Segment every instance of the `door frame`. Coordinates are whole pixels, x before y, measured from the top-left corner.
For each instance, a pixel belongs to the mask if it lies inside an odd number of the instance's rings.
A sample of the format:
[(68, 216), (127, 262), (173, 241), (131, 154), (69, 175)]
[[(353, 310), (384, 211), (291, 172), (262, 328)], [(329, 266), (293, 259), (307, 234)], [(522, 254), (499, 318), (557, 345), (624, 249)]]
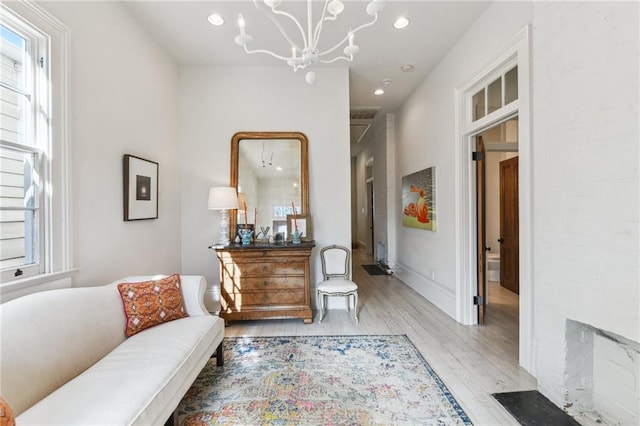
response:
[(367, 193), (367, 207), (366, 205), (367, 217), (366, 229), (367, 235), (367, 253), (372, 255), (375, 261), (378, 254), (376, 253), (375, 234), (375, 219), (374, 186), (374, 181), (373, 177), (367, 179), (365, 184)]
[[(520, 162), (519, 176), (520, 284), (519, 334), (519, 364), (535, 376), (536, 368), (533, 353), (534, 339), (533, 260), (533, 223), (532, 156), (530, 131), (530, 30), (528, 25), (523, 28), (488, 62), (455, 89), (456, 119), (455, 125), (456, 205), (455, 213), (456, 229), (456, 319), (463, 324), (477, 324), (477, 307), (472, 303), (477, 291), (477, 271), (476, 258), (477, 254), (475, 196), (475, 167), (471, 158), (475, 140), (475, 135), (515, 115), (519, 116), (518, 147)], [(518, 99), (476, 121), (471, 120), (471, 98), (473, 94), (516, 64), (518, 65)]]

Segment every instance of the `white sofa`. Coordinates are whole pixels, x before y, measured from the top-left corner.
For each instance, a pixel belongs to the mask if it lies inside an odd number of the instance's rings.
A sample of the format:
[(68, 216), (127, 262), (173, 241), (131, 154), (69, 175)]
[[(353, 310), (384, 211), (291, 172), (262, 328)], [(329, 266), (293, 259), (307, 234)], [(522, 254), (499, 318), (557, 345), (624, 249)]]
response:
[(169, 419), (183, 396), (212, 355), (216, 355), (218, 365), (222, 365), (222, 342), (224, 335), (224, 321), (206, 311), (203, 302), (206, 280), (200, 276), (181, 276), (183, 300), (189, 316), (149, 328), (127, 338), (124, 332), (126, 319), (116, 283), (150, 280), (149, 276), (127, 277), (105, 286), (53, 290), (28, 295), (0, 305), (0, 394), (12, 408), (18, 425), (162, 425)]

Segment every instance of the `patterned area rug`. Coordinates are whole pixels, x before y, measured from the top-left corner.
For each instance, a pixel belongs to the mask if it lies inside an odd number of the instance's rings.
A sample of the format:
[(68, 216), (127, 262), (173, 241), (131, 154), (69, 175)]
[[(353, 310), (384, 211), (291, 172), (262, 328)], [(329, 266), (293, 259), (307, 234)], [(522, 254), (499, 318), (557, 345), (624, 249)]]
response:
[(472, 425), (470, 420), (446, 387), (408, 338), (403, 335), (363, 336), (252, 337), (242, 338), (225, 338), (225, 365), (217, 368), (214, 360), (210, 361), (200, 374), (178, 407), (178, 424), (187, 426), (228, 424), (233, 425), (369, 425), (377, 424)]

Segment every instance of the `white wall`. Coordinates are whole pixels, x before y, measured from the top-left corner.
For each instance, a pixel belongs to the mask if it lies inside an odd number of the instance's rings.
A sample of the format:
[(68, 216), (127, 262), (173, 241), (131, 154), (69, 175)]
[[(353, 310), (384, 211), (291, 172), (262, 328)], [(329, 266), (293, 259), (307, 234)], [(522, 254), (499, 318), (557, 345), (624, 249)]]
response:
[[(178, 121), (178, 72), (175, 64), (136, 23), (122, 4), (113, 2), (42, 2), (41, 6), (70, 28), (71, 34), (70, 69), (71, 117), (70, 121), (72, 221), (74, 255), (73, 266), (79, 268), (73, 285), (100, 285), (126, 275), (177, 272), (180, 267), (180, 219)], [(122, 159), (124, 154), (131, 154), (159, 163), (159, 220), (123, 222), (123, 194)]]
[[(434, 232), (403, 227), (398, 216), (397, 224), (397, 267), (396, 275), (451, 316), (455, 318), (456, 306), (456, 235), (455, 222), (457, 190), (455, 186), (456, 167), (454, 155), (455, 131), (454, 90), (493, 57), (506, 42), (531, 20), (531, 5), (523, 2), (494, 2), (397, 112), (395, 117), (397, 157), (397, 170), (396, 179), (399, 185), (403, 176), (432, 166), (436, 166), (438, 231)], [(400, 193), (397, 193), (395, 203), (401, 207)]]
[[(300, 131), (309, 138), (309, 200), (315, 240), (318, 247), (334, 243), (351, 246), (348, 72), (346, 68), (319, 69), (315, 84), (309, 86), (304, 80), (304, 74), (294, 73), (289, 68), (249, 68), (184, 66), (180, 71), (180, 128), (182, 173), (181, 177), (182, 209), (182, 272), (205, 275), (209, 283), (217, 287), (207, 294), (206, 304), (210, 310), (218, 310), (217, 299), (219, 290), (218, 265), (214, 252), (208, 249), (218, 235), (219, 213), (207, 210), (208, 187), (230, 184), (230, 144), (233, 134), (239, 131)], [(313, 252), (312, 283), (317, 282), (321, 275), (317, 248)]]
[(535, 222), (534, 227), (535, 253), (534, 281), (538, 380), (540, 390), (560, 405), (564, 403), (565, 341), (566, 321), (570, 319), (620, 335), (636, 342), (640, 341), (639, 253), (639, 126), (638, 121), (639, 71), (639, 7), (637, 2), (572, 3), (555, 2), (535, 4), (534, 11), (532, 55), (533, 72), (533, 129)]

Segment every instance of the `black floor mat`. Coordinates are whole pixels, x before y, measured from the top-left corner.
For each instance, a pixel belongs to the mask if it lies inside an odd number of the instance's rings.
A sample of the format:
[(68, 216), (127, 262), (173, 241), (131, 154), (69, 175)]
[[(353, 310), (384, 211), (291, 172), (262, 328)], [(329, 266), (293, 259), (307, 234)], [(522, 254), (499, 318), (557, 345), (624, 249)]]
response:
[(386, 272), (382, 270), (379, 266), (378, 266), (374, 264), (372, 265), (361, 265), (363, 269), (369, 273), (369, 275), (386, 275)]
[(524, 426), (546, 426), (550, 425), (559, 426), (580, 426), (580, 424), (537, 391), (521, 391), (519, 392), (509, 392), (492, 394), (493, 397), (504, 406), (506, 410)]

